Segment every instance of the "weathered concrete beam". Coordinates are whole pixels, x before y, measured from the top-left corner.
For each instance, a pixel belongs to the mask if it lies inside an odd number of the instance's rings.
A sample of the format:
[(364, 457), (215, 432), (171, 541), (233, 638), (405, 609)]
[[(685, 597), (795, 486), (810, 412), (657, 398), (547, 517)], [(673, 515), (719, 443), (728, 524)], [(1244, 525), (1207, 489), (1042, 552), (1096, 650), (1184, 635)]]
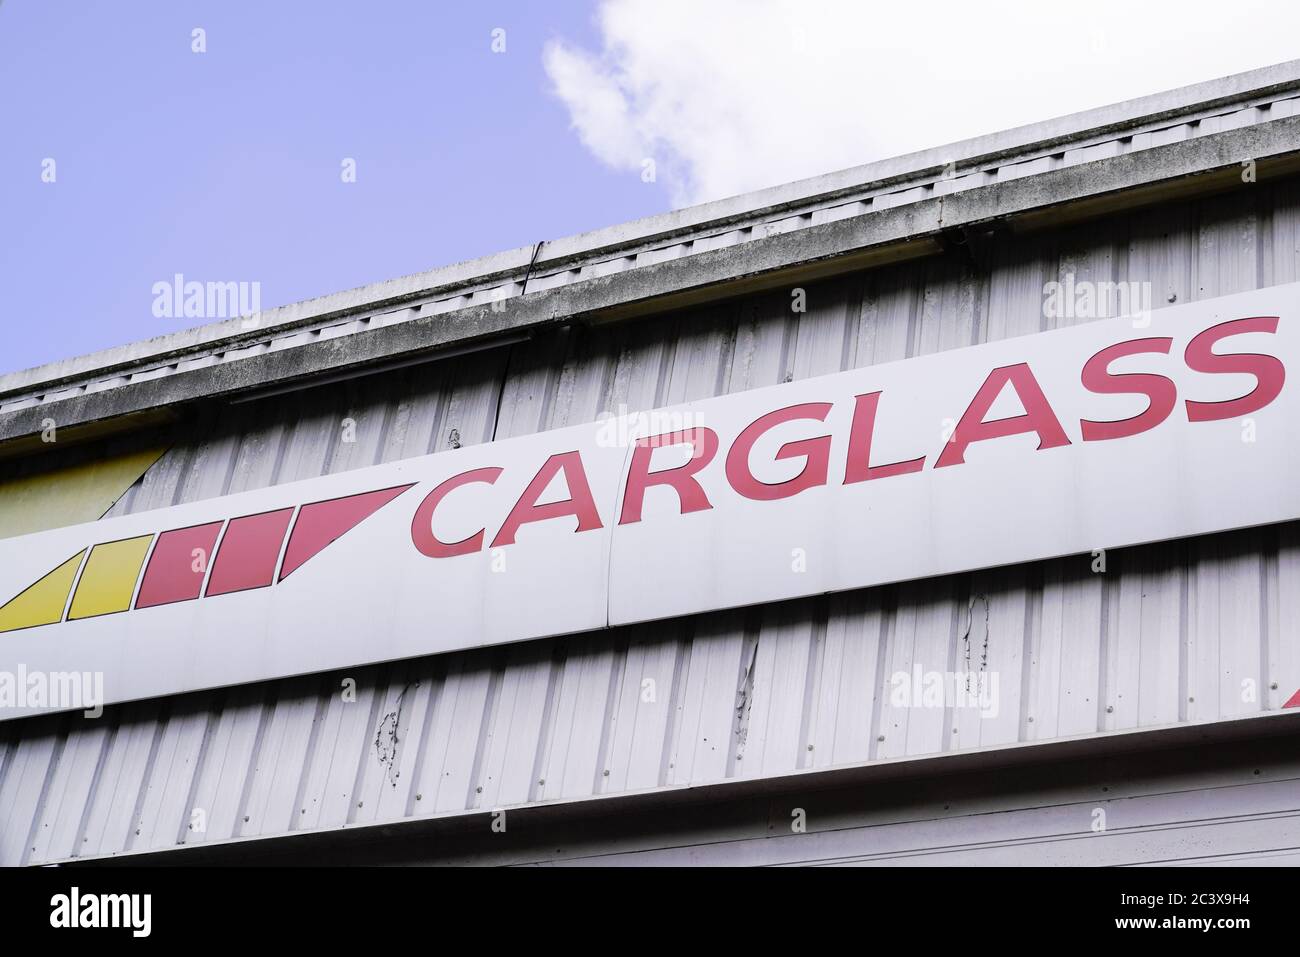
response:
[(508, 299), (209, 366), (0, 414), (0, 447), (38, 434), (48, 418), (65, 431), (117, 418), (208, 400), (232, 398), (266, 386), (300, 383), (422, 356), (435, 357), (439, 350), (464, 348), (573, 321), (609, 321), (701, 303), (940, 251), (948, 232), (1000, 222), (1012, 228), (1041, 228), (1145, 205), (1226, 190), (1254, 188), (1241, 180), (1242, 162), (1254, 160), (1258, 182), (1300, 172), (1300, 117), (1293, 117), (1179, 142), (920, 201)]
[[(1016, 162), (1059, 150), (1078, 148), (1153, 127), (1177, 124), (1300, 94), (1300, 59), (829, 173), (546, 242), (534, 266), (541, 275), (705, 234), (761, 223), (876, 193), (932, 182), (953, 169), (963, 171)], [(394, 310), (410, 305), (522, 279), (534, 257), (531, 245), (266, 310), (252, 328), (239, 319), (216, 322), (29, 369), (0, 374), (0, 396), (73, 384), (89, 375), (107, 375), (251, 344), (334, 320)]]

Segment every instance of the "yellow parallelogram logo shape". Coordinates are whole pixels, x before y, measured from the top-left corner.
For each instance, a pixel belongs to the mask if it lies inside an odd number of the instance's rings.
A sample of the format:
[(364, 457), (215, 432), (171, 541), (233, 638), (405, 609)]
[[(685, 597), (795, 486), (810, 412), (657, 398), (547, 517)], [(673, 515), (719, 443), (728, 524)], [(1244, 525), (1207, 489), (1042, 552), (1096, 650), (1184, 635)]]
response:
[(126, 611), (130, 606), (136, 582), (153, 537), (153, 534), (93, 546), (69, 610), (68, 619), (73, 620)]
[(77, 585), (68, 613), (68, 620), (88, 618), (125, 611), (129, 608), (142, 565), (154, 535), (149, 535), (96, 545), (92, 549), (77, 583), (77, 571), (85, 554), (85, 549), (62, 564), (0, 608), (0, 633), (60, 622), (75, 581)]
[(0, 632), (4, 632), (60, 622), (78, 569), (85, 553), (83, 549), (15, 597), (0, 609)]

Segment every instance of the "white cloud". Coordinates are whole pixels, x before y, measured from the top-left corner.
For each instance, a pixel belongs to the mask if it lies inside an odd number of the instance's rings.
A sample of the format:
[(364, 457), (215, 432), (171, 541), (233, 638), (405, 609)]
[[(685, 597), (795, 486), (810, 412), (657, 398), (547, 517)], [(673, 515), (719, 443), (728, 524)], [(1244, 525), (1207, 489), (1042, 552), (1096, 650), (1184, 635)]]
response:
[(856, 0), (600, 0), (597, 12), (602, 48), (592, 52), (558, 39), (547, 46), (543, 60), (555, 92), (568, 107), (575, 132), (598, 159), (612, 167), (639, 173), (645, 158), (655, 159), (657, 176), (677, 206), (714, 199), (1286, 60), (1294, 55), (1300, 3), (1254, 1), (1091, 0), (1085, 4), (1010, 2), (872, 2)]

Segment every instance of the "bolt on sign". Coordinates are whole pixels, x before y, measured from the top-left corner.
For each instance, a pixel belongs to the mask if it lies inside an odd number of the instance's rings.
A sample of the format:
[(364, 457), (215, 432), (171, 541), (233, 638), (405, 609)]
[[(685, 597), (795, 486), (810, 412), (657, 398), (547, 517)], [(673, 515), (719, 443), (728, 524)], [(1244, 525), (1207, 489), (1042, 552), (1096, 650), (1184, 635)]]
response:
[(1293, 377), (1300, 359), (1300, 283), (1166, 309), (1147, 320), (1113, 319), (693, 403), (159, 510), (0, 541), (0, 668), (104, 673), (106, 704), (908, 580), (1300, 518), (1300, 406)]

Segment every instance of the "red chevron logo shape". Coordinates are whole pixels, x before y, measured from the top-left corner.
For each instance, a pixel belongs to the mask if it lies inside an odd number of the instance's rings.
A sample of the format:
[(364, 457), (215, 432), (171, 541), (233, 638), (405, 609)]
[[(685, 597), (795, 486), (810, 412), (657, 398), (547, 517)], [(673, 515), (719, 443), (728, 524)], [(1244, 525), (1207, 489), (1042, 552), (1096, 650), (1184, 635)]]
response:
[(408, 484), (290, 507), (94, 545), (60, 564), (0, 608), (0, 633), (57, 623), (64, 620), (143, 609), (271, 586), (283, 581), (325, 549), (410, 488)]

